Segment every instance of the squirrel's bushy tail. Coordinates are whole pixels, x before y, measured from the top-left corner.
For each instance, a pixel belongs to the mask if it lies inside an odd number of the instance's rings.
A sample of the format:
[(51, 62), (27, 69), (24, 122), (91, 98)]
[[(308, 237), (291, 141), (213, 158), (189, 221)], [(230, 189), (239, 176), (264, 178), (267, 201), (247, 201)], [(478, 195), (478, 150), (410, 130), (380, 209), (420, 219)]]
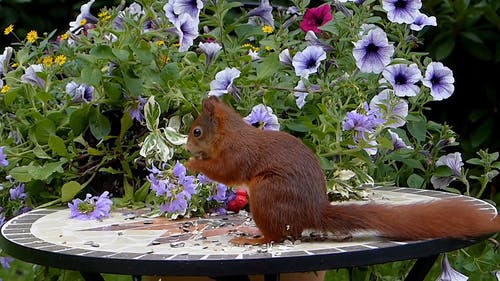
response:
[(500, 217), (496, 216), (493, 209), (486, 209), (479, 207), (472, 202), (452, 199), (445, 199), (434, 201), (404, 205), (394, 205), (374, 203), (359, 204), (355, 203), (351, 204), (328, 205), (324, 210), (322, 225), (320, 230), (344, 233), (371, 231), (376, 232), (378, 236), (400, 240), (414, 240), (432, 238), (470, 238), (500, 232)]

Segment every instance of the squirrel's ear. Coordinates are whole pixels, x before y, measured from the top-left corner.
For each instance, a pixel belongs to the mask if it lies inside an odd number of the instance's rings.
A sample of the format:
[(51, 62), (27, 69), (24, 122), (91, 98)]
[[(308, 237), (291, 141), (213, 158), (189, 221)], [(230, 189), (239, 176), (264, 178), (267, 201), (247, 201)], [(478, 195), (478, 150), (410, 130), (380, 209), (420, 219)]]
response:
[(214, 101), (218, 102), (219, 101), (217, 97), (215, 96), (210, 96), (209, 98), (203, 99), (202, 103), (203, 111), (208, 113), (213, 114), (215, 109)]

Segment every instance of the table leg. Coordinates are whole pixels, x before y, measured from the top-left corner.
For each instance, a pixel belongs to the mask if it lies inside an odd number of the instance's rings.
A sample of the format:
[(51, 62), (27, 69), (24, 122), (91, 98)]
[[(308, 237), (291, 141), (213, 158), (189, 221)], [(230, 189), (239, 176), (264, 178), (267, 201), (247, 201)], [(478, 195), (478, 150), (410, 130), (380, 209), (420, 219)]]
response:
[(439, 256), (439, 254), (435, 255), (434, 255), (417, 259), (417, 260), (411, 269), (406, 277), (405, 281), (423, 281), (435, 262)]
[(102, 277), (100, 273), (90, 272), (80, 272), (84, 280), (89, 281), (105, 281), (103, 277)]

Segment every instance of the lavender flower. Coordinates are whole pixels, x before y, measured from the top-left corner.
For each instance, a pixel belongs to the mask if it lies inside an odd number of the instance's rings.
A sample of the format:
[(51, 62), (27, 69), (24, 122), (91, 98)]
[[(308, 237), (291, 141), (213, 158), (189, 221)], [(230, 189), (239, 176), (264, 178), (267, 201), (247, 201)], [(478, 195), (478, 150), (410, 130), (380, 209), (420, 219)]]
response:
[(69, 23), (70, 29), (70, 31), (78, 34), (81, 30), (80, 27), (82, 26), (82, 22), (90, 23), (94, 24), (98, 22), (98, 19), (90, 13), (90, 10), (91, 6), (95, 1), (96, 0), (91, 0), (85, 4), (81, 6), (80, 11), (80, 13), (75, 20), (76, 21), (72, 21)]
[(35, 64), (37, 65), (32, 65), (28, 67), (25, 71), (25, 72), (26, 73), (21, 76), (21, 81), (28, 83), (34, 86), (38, 86), (41, 88), (45, 88), (45, 81), (37, 75), (37, 73), (42, 72), (43, 68), (42, 64)]
[(315, 31), (310, 30), (306, 32), (305, 39), (311, 46), (316, 46), (320, 47), (326, 52), (331, 52), (335, 49), (333, 47), (317, 38)]
[(0, 166), (8, 166), (9, 163), (7, 159), (5, 158), (7, 157), (4, 152), (4, 148), (6, 147), (2, 146), (0, 148)]
[(394, 46), (388, 42), (386, 33), (381, 28), (376, 28), (374, 29), (370, 29), (367, 34), (358, 41), (354, 43), (353, 55), (356, 61), (357, 66), (361, 72), (366, 72), (381, 73), (385, 67), (390, 63), (392, 55), (394, 54)]
[(4, 215), (0, 213), (0, 228), (5, 224), (7, 220), (6, 219)]
[(408, 65), (404, 64), (396, 64), (394, 65), (390, 65), (385, 68), (382, 73), (384, 78), (391, 84), (394, 90), (395, 95), (400, 97), (411, 96), (415, 96), (419, 93), (420, 89), (415, 83), (419, 82), (422, 78), (421, 72), (416, 64), (412, 64)]
[(94, 91), (94, 87), (90, 85), (84, 84), (79, 84), (74, 81), (70, 81), (66, 86), (66, 92), (69, 96), (73, 98), (72, 101), (75, 103), (85, 102), (88, 103), (92, 100)]
[(391, 92), (391, 90), (386, 89), (377, 95), (373, 97), (370, 103), (369, 107), (373, 113), (373, 114), (382, 119), (386, 120), (385, 125), (386, 127), (393, 128), (404, 126), (406, 122), (406, 118), (408, 114), (408, 104), (405, 100), (395, 97)]
[(280, 51), (279, 57), (279, 61), (283, 64), (288, 66), (292, 66), (292, 58), (290, 54), (289, 49), (286, 49), (281, 52)]
[(206, 43), (200, 42), (199, 45), (200, 49), (204, 52), (205, 56), (205, 63), (208, 67), (210, 65), (220, 51), (221, 51), (222, 47), (220, 44), (214, 42), (210, 42)]
[(306, 102), (305, 100), (309, 93), (308, 93), (304, 83), (302, 80), (299, 80), (298, 84), (297, 85), (294, 89), (294, 95), (296, 98), (296, 103), (298, 108), (300, 109), (304, 106)]
[(74, 218), (82, 220), (89, 220), (94, 219), (99, 220), (109, 216), (110, 211), (113, 203), (108, 197), (109, 193), (108, 191), (104, 191), (99, 197), (88, 194), (84, 200), (79, 199), (75, 199), (68, 203), (68, 207), (70, 208), (70, 218)]
[(27, 196), (27, 193), (25, 193), (25, 184), (23, 183), (21, 184), (20, 184), (15, 187), (14, 187), (9, 190), (10, 194), (10, 199), (13, 200), (25, 200)]
[(227, 194), (228, 188), (226, 185), (219, 183), (218, 183), (216, 187), (216, 191), (215, 195), (212, 196), (208, 199), (210, 200), (214, 200), (219, 203), (224, 203), (227, 198)]
[(215, 75), (215, 79), (210, 84), (210, 90), (208, 94), (209, 96), (213, 95), (219, 97), (230, 92), (235, 91), (233, 84), (234, 79), (240, 76), (240, 71), (235, 68), (229, 68), (229, 67), (219, 72)]
[(139, 96), (138, 98), (138, 102), (135, 108), (131, 109), (130, 112), (129, 112), (132, 119), (137, 121), (141, 123), (143, 123), (145, 119), (144, 112), (143, 114), (144, 107), (147, 102), (147, 100), (146, 99)]
[(436, 17), (432, 16), (430, 16), (430, 17), (422, 13), (419, 13), (415, 18), (413, 22), (410, 26), (410, 29), (416, 31), (420, 31), (424, 27), (429, 25), (432, 26), (437, 26), (437, 24)]
[(320, 65), (322, 61), (326, 59), (326, 53), (321, 47), (315, 46), (308, 46), (301, 52), (296, 53), (292, 60), (292, 65), (294, 66), (296, 75), (307, 79), (310, 74), (317, 72)]
[(383, 0), (382, 8), (387, 12), (387, 17), (391, 22), (400, 23), (404, 23), (409, 24), (413, 23), (416, 16), (420, 13), (419, 10), (421, 8), (422, 4), (421, 0)]
[(461, 273), (457, 271), (451, 266), (449, 262), (446, 254), (444, 254), (442, 261), (442, 271), (440, 275), (436, 280), (437, 281), (467, 281), (469, 278)]
[(279, 131), (280, 127), (277, 116), (273, 114), (273, 109), (263, 104), (260, 104), (253, 107), (251, 113), (243, 119), (247, 122), (247, 123), (264, 130), (270, 130)]
[(433, 100), (437, 101), (445, 99), (449, 97), (453, 94), (454, 90), (454, 79), (452, 70), (445, 66), (439, 62), (431, 62), (427, 67), (425, 74), (425, 76), (422, 81), (423, 85), (431, 89), (431, 95), (433, 96)]
[(377, 127), (385, 123), (386, 120), (379, 118), (375, 115), (374, 111), (370, 111), (367, 104), (365, 104), (364, 107), (366, 114), (359, 113), (355, 110), (348, 112), (342, 123), (342, 127), (344, 131), (351, 130), (355, 131), (355, 139), (362, 139), (366, 140), (368, 135), (373, 133)]
[(269, 0), (261, 0), (259, 5), (258, 7), (251, 10), (247, 13), (247, 16), (252, 17), (250, 16), (255, 16), (259, 17), (262, 21), (264, 25), (266, 25), (270, 26), (274, 28), (274, 19), (272, 13), (272, 9), (273, 9), (269, 2)]
[(0, 57), (0, 76), (1, 78), (8, 69), (9, 62), (11, 58), (13, 52), (13, 48), (11, 47), (5, 47), (4, 51)]
[(113, 23), (113, 25), (115, 28), (120, 30), (123, 29), (123, 23), (125, 15), (130, 15), (135, 21), (139, 20), (141, 16), (145, 15), (145, 11), (143, 10), (141, 5), (135, 2), (131, 4), (130, 5), (130, 6), (119, 12)]
[(184, 52), (188, 50), (193, 44), (194, 39), (195, 39), (199, 36), (198, 29), (199, 19), (191, 17), (188, 13), (184, 13), (179, 15), (178, 20), (174, 24), (176, 32), (179, 37), (179, 42), (180, 46), (179, 48), (179, 52)]
[(172, 3), (173, 7), (173, 12), (177, 15), (188, 14), (191, 18), (196, 19), (200, 18), (199, 17), (200, 12), (203, 7), (203, 2), (200, 0), (170, 0), (169, 3), (173, 2)]
[(4, 269), (8, 269), (10, 268), (10, 264), (14, 259), (11, 257), (0, 257), (0, 263)]
[(461, 177), (461, 170), (464, 164), (462, 160), (460, 152), (456, 152), (447, 155), (441, 156), (436, 162), (436, 167), (443, 166), (448, 166), (452, 172), (452, 176), (447, 177), (443, 177), (431, 176), (431, 182), (436, 189), (440, 189), (448, 186), (454, 179), (454, 177)]
[(396, 133), (390, 130), (388, 130), (393, 146), (393, 151), (401, 149), (413, 149), (413, 147), (407, 145), (400, 136)]
[(188, 202), (196, 191), (195, 177), (187, 175), (187, 170), (178, 160), (170, 173), (166, 173), (158, 169), (154, 166), (150, 170), (150, 174), (147, 178), (151, 183), (151, 189), (155, 191), (157, 196), (162, 198), (162, 202), (159, 206), (161, 213), (178, 214), (184, 215), (186, 213), (188, 206)]

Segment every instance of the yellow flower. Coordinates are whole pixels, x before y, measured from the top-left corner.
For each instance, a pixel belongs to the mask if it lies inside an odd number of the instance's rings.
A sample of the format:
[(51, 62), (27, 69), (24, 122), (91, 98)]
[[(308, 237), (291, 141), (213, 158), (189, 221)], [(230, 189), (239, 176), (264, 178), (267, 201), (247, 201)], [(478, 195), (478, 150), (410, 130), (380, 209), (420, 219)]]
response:
[(103, 11), (98, 14), (98, 17), (102, 20), (106, 21), (112, 18), (111, 17), (111, 16), (108, 11), (105, 10)]
[(57, 57), (56, 55), (55, 62), (55, 63), (59, 65), (60, 66), (64, 65), (65, 64), (67, 59), (65, 55), (58, 55)]
[(4, 85), (0, 91), (2, 93), (6, 93), (10, 90), (10, 86), (6, 85)]
[(167, 55), (163, 55), (161, 56), (160, 57), (160, 61), (164, 63), (167, 63), (171, 60), (170, 57), (166, 56)]
[(50, 67), (53, 63), (54, 61), (52, 57), (48, 56), (46, 58), (45, 56), (42, 60), (42, 62), (45, 66)]
[(60, 37), (61, 41), (67, 40), (69, 37), (70, 36), (68, 32), (66, 33), (61, 35)]
[(26, 38), (29, 43), (33, 43), (38, 39), (38, 35), (37, 31), (33, 30), (32, 30), (27, 34)]
[(274, 49), (270, 46), (265, 46), (265, 50), (270, 51), (272, 51)]
[(159, 46), (160, 47), (165, 45), (165, 42), (162, 40), (160, 40), (156, 42), (157, 46)]
[(10, 25), (5, 28), (4, 31), (4, 35), (8, 35), (9, 34), (13, 31), (14, 27), (11, 23)]
[(13, 68), (17, 68), (18, 66), (18, 64), (16, 63), (14, 63), (10, 66)]
[(246, 43), (242, 45), (242, 47), (247, 48), (253, 48), (253, 45), (249, 43)]
[(84, 26), (87, 22), (87, 20), (86, 19), (82, 19), (80, 22), (80, 26)]
[(262, 28), (262, 30), (264, 33), (268, 33), (269, 34), (273, 32), (273, 27), (272, 27), (268, 25), (264, 25)]

